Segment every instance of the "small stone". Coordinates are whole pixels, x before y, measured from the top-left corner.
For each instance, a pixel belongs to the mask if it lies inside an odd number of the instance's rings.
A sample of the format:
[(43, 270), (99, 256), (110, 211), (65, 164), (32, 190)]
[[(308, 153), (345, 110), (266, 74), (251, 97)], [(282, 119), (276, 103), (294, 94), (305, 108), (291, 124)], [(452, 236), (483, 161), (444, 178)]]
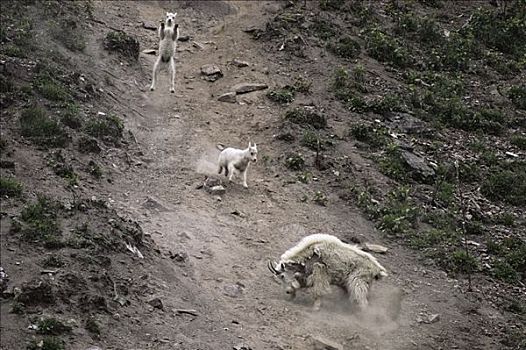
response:
[(252, 350), (252, 348), (245, 344), (239, 344), (235, 346), (232, 348), (235, 350)]
[(232, 285), (228, 285), (224, 287), (224, 294), (230, 297), (235, 298), (241, 295), (242, 293), (242, 288), (239, 284), (236, 284)]
[(250, 92), (267, 89), (268, 85), (261, 83), (241, 83), (236, 85), (231, 89), (234, 91), (238, 94), (248, 93)]
[(170, 252), (170, 258), (178, 262), (184, 262), (186, 261), (188, 257), (186, 253), (182, 252), (180, 252), (174, 253)]
[(211, 75), (218, 74), (222, 74), (220, 68), (215, 65), (211, 64), (208, 64), (201, 67), (201, 73), (205, 75)]
[(178, 41), (185, 42), (189, 41), (190, 37), (189, 35), (181, 35), (180, 37), (179, 35)]
[(313, 336), (311, 337), (312, 339), (314, 344), (314, 349), (319, 350), (343, 350), (343, 346), (342, 345), (330, 340), (324, 338), (319, 336)]
[(249, 66), (249, 64), (248, 62), (237, 59), (234, 59), (232, 62), (232, 64), (240, 68)]
[(363, 246), (363, 250), (378, 253), (386, 253), (388, 250), (388, 248), (381, 245), (369, 243), (364, 243)]
[(425, 159), (415, 154), (405, 150), (401, 150), (401, 157), (410, 168), (421, 176), (425, 178), (434, 176), (435, 172), (426, 162)]
[(222, 77), (223, 77), (223, 74), (219, 67), (216, 66), (216, 65), (208, 64), (201, 67), (201, 72), (205, 77), (205, 79), (212, 82), (217, 80)]
[(164, 306), (160, 298), (155, 298), (153, 299), (147, 302), (153, 307), (162, 310), (164, 309)]
[(219, 95), (218, 101), (232, 103), (236, 103), (237, 101), (235, 92), (228, 92), (226, 93), (225, 93), (220, 96)]
[(427, 320), (425, 320), (425, 323), (431, 324), (432, 323), (438, 322), (440, 318), (439, 314), (433, 314), (429, 316)]
[(154, 49), (146, 49), (142, 51), (143, 54), (147, 54), (154, 55), (156, 54), (156, 50)]
[(149, 21), (143, 21), (142, 23), (142, 27), (149, 30), (157, 30), (157, 24), (155, 22)]
[(211, 194), (214, 195), (224, 195), (222, 194), (226, 193), (226, 189), (221, 185), (216, 185), (218, 186), (214, 186), (206, 190)]

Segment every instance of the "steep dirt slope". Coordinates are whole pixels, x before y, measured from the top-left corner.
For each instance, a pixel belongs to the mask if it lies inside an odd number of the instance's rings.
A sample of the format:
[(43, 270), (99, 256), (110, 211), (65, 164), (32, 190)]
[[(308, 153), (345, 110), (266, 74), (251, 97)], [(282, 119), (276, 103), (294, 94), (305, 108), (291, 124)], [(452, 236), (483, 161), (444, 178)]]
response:
[[(242, 340), (253, 348), (306, 348), (307, 335), (323, 335), (354, 348), (388, 348), (393, 349), (455, 347), (494, 348), (497, 340), (473, 327), (473, 322), (488, 317), (500, 317), (489, 305), (482, 315), (470, 315), (471, 304), (460, 291), (456, 281), (433, 269), (422, 269), (412, 253), (394, 246), (387, 256), (378, 258), (391, 270), (393, 276), (379, 286), (376, 293), (378, 301), (371, 315), (355, 316), (338, 302), (319, 313), (312, 313), (307, 305), (287, 302), (265, 268), (267, 258), (277, 256), (305, 234), (317, 232), (333, 233), (341, 237), (359, 236), (378, 243), (379, 238), (371, 224), (336, 197), (330, 196), (328, 207), (298, 201), (306, 187), (291, 182), (274, 160), (281, 158), (282, 146), (272, 138), (283, 112), (267, 101), (261, 91), (240, 97), (241, 103), (233, 105), (218, 102), (216, 97), (238, 82), (256, 82), (274, 85), (289, 74), (286, 63), (275, 61), (265, 48), (250, 40), (242, 30), (253, 25), (263, 26), (265, 17), (278, 10), (284, 3), (245, 2), (182, 4), (135, 2), (126, 4), (98, 3), (95, 16), (138, 35), (144, 47), (156, 47), (154, 32), (146, 32), (135, 24), (143, 20), (157, 20), (165, 10), (177, 9), (182, 32), (203, 45), (204, 50), (183, 42), (178, 46), (177, 87), (175, 96), (168, 94), (165, 74), (156, 92), (146, 91), (153, 56), (141, 56), (141, 71), (107, 64), (113, 58), (106, 58), (97, 63), (107, 65), (117, 77), (115, 94), (123, 101), (119, 109), (128, 115), (127, 125), (135, 133), (144, 153), (145, 165), (124, 173), (118, 185), (122, 189), (112, 196), (123, 210), (141, 219), (141, 223), (166, 252), (189, 254), (185, 266), (164, 276), (165, 289), (160, 292), (166, 305), (175, 306), (183, 303), (198, 310), (199, 316), (189, 322), (182, 320), (149, 330), (154, 334), (163, 334), (170, 339), (177, 339), (171, 332), (180, 333), (197, 340), (203, 348), (228, 347)], [(250, 170), (248, 191), (237, 184), (228, 184), (226, 193), (221, 200), (195, 188), (203, 181), (202, 171), (215, 172), (215, 144), (219, 142), (241, 147), (251, 139), (260, 145), (260, 158), (272, 159), (267, 166), (261, 163)], [(226, 76), (213, 83), (200, 79), (200, 67), (205, 64), (217, 64)], [(440, 313), (440, 322), (428, 325), (416, 322), (419, 313)], [(177, 292), (180, 288), (177, 278), (192, 291), (193, 300), (186, 300)], [(249, 67), (237, 68), (228, 64), (234, 57), (251, 62)], [(155, 207), (149, 210), (142, 205), (150, 197)], [(351, 155), (360, 166), (363, 161), (355, 155)], [(138, 113), (128, 113), (131, 105)], [(114, 17), (120, 11), (122, 18)]]
[[(102, 329), (100, 338), (74, 333), (68, 336), (66, 348), (84, 350), (91, 344), (107, 349), (312, 349), (311, 336), (320, 336), (342, 344), (344, 349), (500, 349), (507, 318), (492, 303), (476, 294), (465, 293), (465, 283), (451, 277), (433, 266), (425, 266), (416, 252), (385, 238), (354, 204), (342, 199), (350, 178), (373, 179), (381, 186), (389, 180), (376, 171), (371, 161), (362, 157), (354, 145), (343, 140), (348, 112), (339, 104), (327, 98), (328, 69), (333, 63), (332, 58), (316, 47), (310, 47), (313, 58), (306, 62), (289, 55), (278, 55), (263, 42), (252, 40), (244, 30), (251, 27), (264, 28), (267, 21), (282, 10), (289, 2), (241, 1), (95, 1), (85, 52), (74, 59), (103, 87), (102, 95), (107, 112), (122, 116), (126, 127), (134, 136), (128, 139), (129, 149), (112, 149), (104, 154), (105, 161), (112, 166), (112, 183), (105, 183), (95, 196), (111, 204), (121, 215), (135, 219), (158, 248), (146, 249), (145, 260), (118, 258), (129, 279), (144, 281), (140, 291), (132, 290), (129, 304), (99, 317)], [(343, 293), (335, 290), (319, 312), (313, 312), (308, 294), (290, 302), (266, 267), (267, 259), (274, 259), (305, 235), (318, 232), (329, 233), (346, 240), (355, 239), (388, 245), (389, 252), (377, 257), (391, 275), (373, 286), (371, 308), (362, 314), (349, 306)], [(292, 146), (274, 137), (281, 131), (284, 108), (270, 101), (263, 90), (238, 96), (235, 104), (220, 102), (216, 98), (238, 83), (264, 83), (272, 87), (288, 84), (297, 75), (307, 76), (312, 82), (311, 94), (298, 96), (294, 105), (313, 105), (328, 114), (328, 133), (333, 135), (335, 167), (320, 171), (314, 169), (315, 152), (305, 153), (306, 162), (316, 180), (306, 184), (298, 180), (283, 164)], [(102, 39), (112, 27), (137, 37), (142, 49), (157, 48), (156, 32), (142, 28), (142, 21), (157, 22), (167, 11), (177, 11), (182, 35), (190, 35), (190, 41), (178, 43), (176, 94), (168, 92), (168, 75), (162, 70), (156, 92), (148, 91), (155, 56), (141, 53), (138, 63), (130, 63), (102, 49)], [(216, 176), (217, 143), (243, 148), (249, 140), (258, 143), (259, 162), (249, 170), (247, 190), (237, 182), (224, 184), (227, 192), (220, 196), (212, 195), (200, 188), (206, 176)], [(213, 83), (202, 79), (200, 69), (205, 63), (220, 66), (224, 76)], [(11, 315), (7, 322), (17, 323), (10, 330), (13, 335), (28, 334), (14, 329), (24, 327), (25, 320)], [(25, 348), (25, 344), (13, 338), (2, 342), (2, 348)], [(155, 297), (162, 299), (163, 310), (151, 306), (146, 302)], [(327, 194), (325, 207), (316, 203), (317, 190)], [(240, 68), (229, 63), (236, 58), (249, 62), (249, 66)], [(438, 322), (423, 322), (432, 314), (439, 314)]]

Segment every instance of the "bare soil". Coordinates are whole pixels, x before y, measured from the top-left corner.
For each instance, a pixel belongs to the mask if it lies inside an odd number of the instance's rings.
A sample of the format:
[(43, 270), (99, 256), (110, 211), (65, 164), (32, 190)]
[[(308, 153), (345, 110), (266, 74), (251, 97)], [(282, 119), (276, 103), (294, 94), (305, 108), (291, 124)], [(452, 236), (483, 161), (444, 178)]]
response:
[[(78, 191), (105, 201), (121, 216), (138, 221), (146, 237), (142, 260), (125, 249), (111, 256), (111, 267), (122, 281), (131, 280), (124, 307), (113, 303), (101, 312), (93, 312), (93, 306), (86, 307), (102, 326), (99, 338), (79, 328), (65, 336), (67, 349), (86, 350), (90, 344), (106, 349), (231, 349), (241, 343), (252, 349), (311, 349), (311, 336), (321, 336), (342, 344), (344, 349), (500, 349), (508, 317), (479, 292), (467, 292), (465, 281), (454, 279), (432, 265), (424, 265), (418, 253), (384, 237), (356, 206), (337, 195), (346, 187), (346, 178), (358, 177), (382, 184), (389, 181), (349, 142), (336, 142), (334, 152), (340, 174), (328, 170), (312, 172), (318, 180), (303, 185), (282, 164), (290, 145), (274, 138), (280, 129), (285, 108), (268, 100), (264, 90), (237, 96), (238, 104), (219, 102), (216, 98), (242, 82), (264, 83), (272, 87), (288, 83), (293, 75), (305, 75), (313, 81), (311, 94), (298, 97), (294, 105), (313, 104), (330, 115), (329, 128), (336, 140), (343, 135), (349, 115), (341, 106), (326, 97), (327, 71), (332, 59), (313, 47), (308, 61), (289, 55), (287, 60), (243, 31), (250, 27), (261, 27), (287, 3), (260, 1), (95, 1), (94, 18), (87, 29), (88, 43), (84, 53), (71, 57), (102, 89), (104, 111), (121, 115), (136, 141), (130, 138), (128, 148), (105, 151), (105, 164), (111, 164), (111, 183), (85, 185)], [(375, 254), (391, 275), (373, 286), (370, 309), (360, 313), (347, 303), (346, 296), (335, 290), (318, 313), (311, 310), (312, 301), (306, 293), (290, 302), (266, 267), (267, 259), (275, 259), (307, 233), (331, 233), (345, 240), (356, 238), (390, 247), (386, 255)], [(157, 33), (142, 27), (143, 20), (157, 23), (166, 11), (177, 11), (182, 35), (190, 35), (190, 41), (178, 43), (176, 94), (170, 94), (168, 72), (162, 70), (156, 92), (148, 91), (155, 56), (141, 53), (138, 63), (127, 61), (102, 49), (102, 39), (110, 26), (137, 36), (142, 49), (157, 48)], [(259, 161), (249, 169), (247, 190), (238, 182), (225, 184), (226, 194), (216, 197), (199, 188), (207, 176), (216, 176), (217, 143), (242, 148), (250, 141), (258, 143)], [(16, 286), (28, 281), (38, 269), (30, 247), (16, 248), (16, 241), (8, 239), (9, 221), (2, 218), (2, 265)], [(35, 153), (16, 151), (14, 159), (25, 184), (48, 187), (61, 199), (73, 196), (52, 180), (39, 181), (50, 171)], [(35, 332), (28, 329), (29, 317), (9, 313), (12, 301), (2, 300), (2, 349), (23, 349)], [(85, 276), (84, 282), (72, 289), (94, 289), (97, 282), (112, 287), (110, 282), (100, 282), (106, 266), (104, 262), (85, 272), (80, 264), (72, 274)], [(67, 290), (60, 290), (63, 300), (52, 312), (81, 320), (77, 314), (80, 302), (67, 306)], [(225, 76), (212, 83), (201, 78), (200, 68), (207, 63), (220, 66)], [(329, 195), (326, 207), (309, 200), (302, 201), (304, 194), (311, 198), (320, 189)], [(147, 302), (156, 297), (161, 299), (165, 309), (152, 308)], [(240, 69), (230, 63), (237, 58), (251, 63)], [(430, 324), (420, 321), (439, 313), (439, 320)], [(304, 154), (309, 167), (314, 161), (314, 152)], [(2, 211), (15, 213), (20, 208), (5, 206)], [(196, 314), (179, 313), (177, 309), (194, 309)], [(60, 272), (51, 279), (67, 278)], [(35, 315), (50, 311), (36, 308)], [(45, 255), (45, 249), (35, 254)]]

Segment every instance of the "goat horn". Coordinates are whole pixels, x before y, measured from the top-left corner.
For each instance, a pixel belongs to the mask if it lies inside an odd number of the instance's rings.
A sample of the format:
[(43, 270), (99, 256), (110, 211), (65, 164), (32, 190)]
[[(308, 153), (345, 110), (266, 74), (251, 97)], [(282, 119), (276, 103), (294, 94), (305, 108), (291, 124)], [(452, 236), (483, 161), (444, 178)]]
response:
[(269, 260), (267, 266), (268, 268), (273, 274), (278, 275), (279, 273), (275, 268), (273, 262)]

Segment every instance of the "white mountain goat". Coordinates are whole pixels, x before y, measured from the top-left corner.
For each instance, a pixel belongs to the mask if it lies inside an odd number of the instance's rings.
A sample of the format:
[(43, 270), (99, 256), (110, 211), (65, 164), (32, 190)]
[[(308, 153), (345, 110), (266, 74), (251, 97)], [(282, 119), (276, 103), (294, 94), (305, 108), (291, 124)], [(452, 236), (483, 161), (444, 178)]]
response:
[(175, 58), (177, 42), (179, 35), (179, 31), (178, 24), (175, 23), (175, 19), (178, 13), (173, 13), (167, 12), (165, 21), (162, 22), (158, 30), (159, 40), (160, 38), (159, 47), (159, 54), (157, 59), (154, 64), (152, 76), (152, 83), (150, 87), (151, 92), (155, 89), (158, 74), (161, 66), (159, 65), (169, 63), (171, 73), (170, 86), (170, 92), (174, 94), (175, 90), (174, 83), (175, 85)]
[(249, 143), (247, 149), (223, 148), (223, 145), (217, 145), (218, 149), (221, 150), (218, 160), (218, 174), (222, 174), (224, 169), (225, 174), (231, 182), (234, 175), (242, 174), (243, 178), (243, 186), (248, 189), (247, 180), (247, 172), (251, 162), (257, 162), (257, 145)]
[(322, 296), (330, 293), (330, 285), (340, 286), (347, 292), (351, 301), (355, 300), (361, 308), (367, 307), (368, 303), (367, 297), (372, 280), (377, 280), (388, 275), (386, 269), (370, 254), (361, 250), (357, 246), (344, 243), (336, 237), (328, 234), (314, 234), (304, 238), (295, 246), (286, 251), (277, 263), (269, 261), (268, 266), (269, 270), (281, 279), (287, 293), (293, 297), (298, 289), (311, 287), (314, 298), (314, 310), (319, 310)]

